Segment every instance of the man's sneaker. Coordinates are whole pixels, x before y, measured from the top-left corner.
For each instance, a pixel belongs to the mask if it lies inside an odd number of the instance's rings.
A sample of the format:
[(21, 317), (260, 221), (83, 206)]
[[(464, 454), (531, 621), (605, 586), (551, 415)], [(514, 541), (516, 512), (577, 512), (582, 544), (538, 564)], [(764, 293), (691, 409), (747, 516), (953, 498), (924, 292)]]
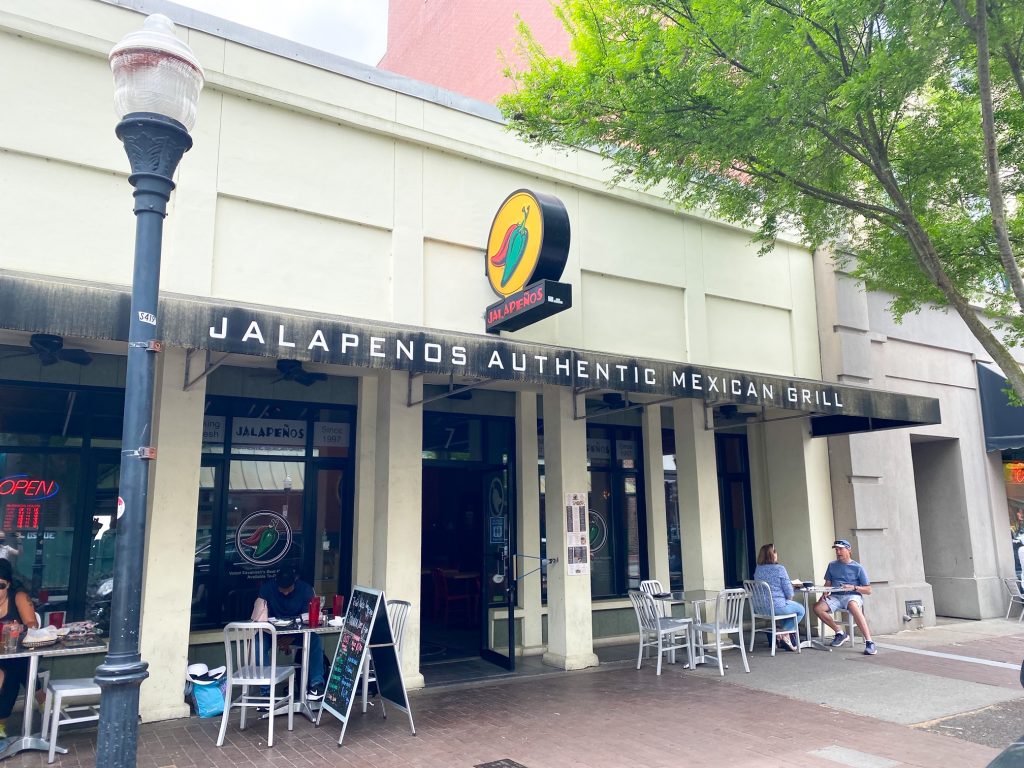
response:
[(323, 684), (311, 685), (307, 690), (307, 700), (319, 700), (323, 698), (324, 694), (324, 688)]
[(849, 638), (848, 634), (841, 632), (837, 632), (833, 638), (830, 644), (833, 648), (842, 646)]
[(875, 643), (871, 641), (867, 641), (865, 644), (864, 655), (876, 655), (877, 651)]

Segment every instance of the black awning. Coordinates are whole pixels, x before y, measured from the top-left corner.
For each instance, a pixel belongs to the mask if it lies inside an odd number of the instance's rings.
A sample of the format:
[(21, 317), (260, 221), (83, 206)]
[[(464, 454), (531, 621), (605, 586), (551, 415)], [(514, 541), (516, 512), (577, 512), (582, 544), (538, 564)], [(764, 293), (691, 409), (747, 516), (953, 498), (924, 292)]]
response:
[[(941, 423), (938, 399), (838, 383), (552, 346), (526, 341), (286, 309), (247, 305), (216, 298), (193, 297), (161, 293), (158, 312), (158, 332), (164, 346), (377, 369), (404, 370), (416, 374), (436, 374), (469, 379), (569, 386), (576, 392), (609, 391), (655, 396), (659, 402), (680, 398), (702, 399), (708, 406), (731, 404), (798, 412), (810, 420), (815, 437)], [(0, 328), (33, 333), (50, 333), (77, 338), (127, 340), (130, 299), (128, 288), (10, 272), (0, 269)]]
[(1024, 448), (1024, 407), (1012, 405), (1006, 391), (1011, 387), (1006, 379), (998, 372), (981, 363), (977, 363), (978, 386), (984, 427), (986, 451), (992, 451)]

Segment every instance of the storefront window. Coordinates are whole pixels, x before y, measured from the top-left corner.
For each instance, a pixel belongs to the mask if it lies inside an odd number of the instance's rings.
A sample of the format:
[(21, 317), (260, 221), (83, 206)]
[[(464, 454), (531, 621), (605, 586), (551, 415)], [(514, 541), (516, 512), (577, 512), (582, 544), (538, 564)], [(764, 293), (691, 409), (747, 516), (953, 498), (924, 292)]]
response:
[(351, 566), (351, 447), (355, 410), (293, 402), (271, 402), (211, 397), (207, 404), (204, 426), (204, 454), (200, 486), (192, 612), (193, 627), (215, 626), (249, 617), (261, 584), (284, 567), (293, 567), (324, 599), (348, 590)]
[(675, 454), (674, 431), (666, 429), (662, 433), (662, 454), (666, 511), (668, 558), (671, 590), (684, 590), (683, 577), (679, 499)]
[(1020, 578), (1022, 566), (1020, 557), (1022, 546), (1024, 546), (1024, 452), (1014, 451), (1003, 451), (1003, 457), (1004, 481), (1006, 490), (1009, 518), (1009, 528), (1010, 538), (1013, 549), (1013, 562), (1016, 573)]

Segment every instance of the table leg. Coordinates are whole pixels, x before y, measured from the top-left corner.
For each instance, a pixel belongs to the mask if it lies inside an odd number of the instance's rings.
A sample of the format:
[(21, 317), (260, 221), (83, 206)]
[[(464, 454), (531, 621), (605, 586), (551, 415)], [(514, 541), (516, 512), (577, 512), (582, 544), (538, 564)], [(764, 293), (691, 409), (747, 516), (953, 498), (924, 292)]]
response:
[(300, 684), (299, 699), (297, 710), (299, 713), (305, 715), (310, 721), (315, 723), (316, 719), (308, 703), (307, 697), (307, 693), (309, 670), (309, 662), (311, 655), (311, 633), (305, 631), (304, 635), (303, 654), (303, 658), (300, 670)]
[(812, 638), (811, 631), (811, 612), (809, 599), (810, 591), (804, 591), (803, 594), (805, 609), (805, 625), (806, 639), (800, 642), (800, 648), (817, 648), (815, 649), (831, 652), (832, 648), (826, 645), (819, 640)]
[[(23, 722), (23, 732), (21, 737), (7, 741), (0, 753), (0, 760), (26, 750), (36, 750), (48, 752), (50, 748), (50, 742), (33, 736), (33, 709), (35, 702), (36, 679), (38, 674), (38, 655), (32, 654), (29, 658), (29, 667), (28, 678), (26, 682), (25, 708)], [(67, 749), (57, 746), (54, 751), (66, 755)]]

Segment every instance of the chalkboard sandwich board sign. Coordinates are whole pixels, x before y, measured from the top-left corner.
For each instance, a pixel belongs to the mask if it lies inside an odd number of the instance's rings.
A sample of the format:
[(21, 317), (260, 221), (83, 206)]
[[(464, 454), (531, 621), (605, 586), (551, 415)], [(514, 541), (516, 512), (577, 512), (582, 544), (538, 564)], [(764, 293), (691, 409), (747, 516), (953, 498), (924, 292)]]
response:
[(360, 674), (367, 674), (372, 660), (380, 696), (408, 714), (411, 731), (415, 736), (415, 729), (401, 670), (401, 665), (387, 613), (383, 591), (357, 586), (352, 591), (339, 640), (327, 679), (325, 693), (317, 720), (318, 726), (323, 712), (327, 711), (343, 723), (338, 745), (342, 744), (350, 715)]

